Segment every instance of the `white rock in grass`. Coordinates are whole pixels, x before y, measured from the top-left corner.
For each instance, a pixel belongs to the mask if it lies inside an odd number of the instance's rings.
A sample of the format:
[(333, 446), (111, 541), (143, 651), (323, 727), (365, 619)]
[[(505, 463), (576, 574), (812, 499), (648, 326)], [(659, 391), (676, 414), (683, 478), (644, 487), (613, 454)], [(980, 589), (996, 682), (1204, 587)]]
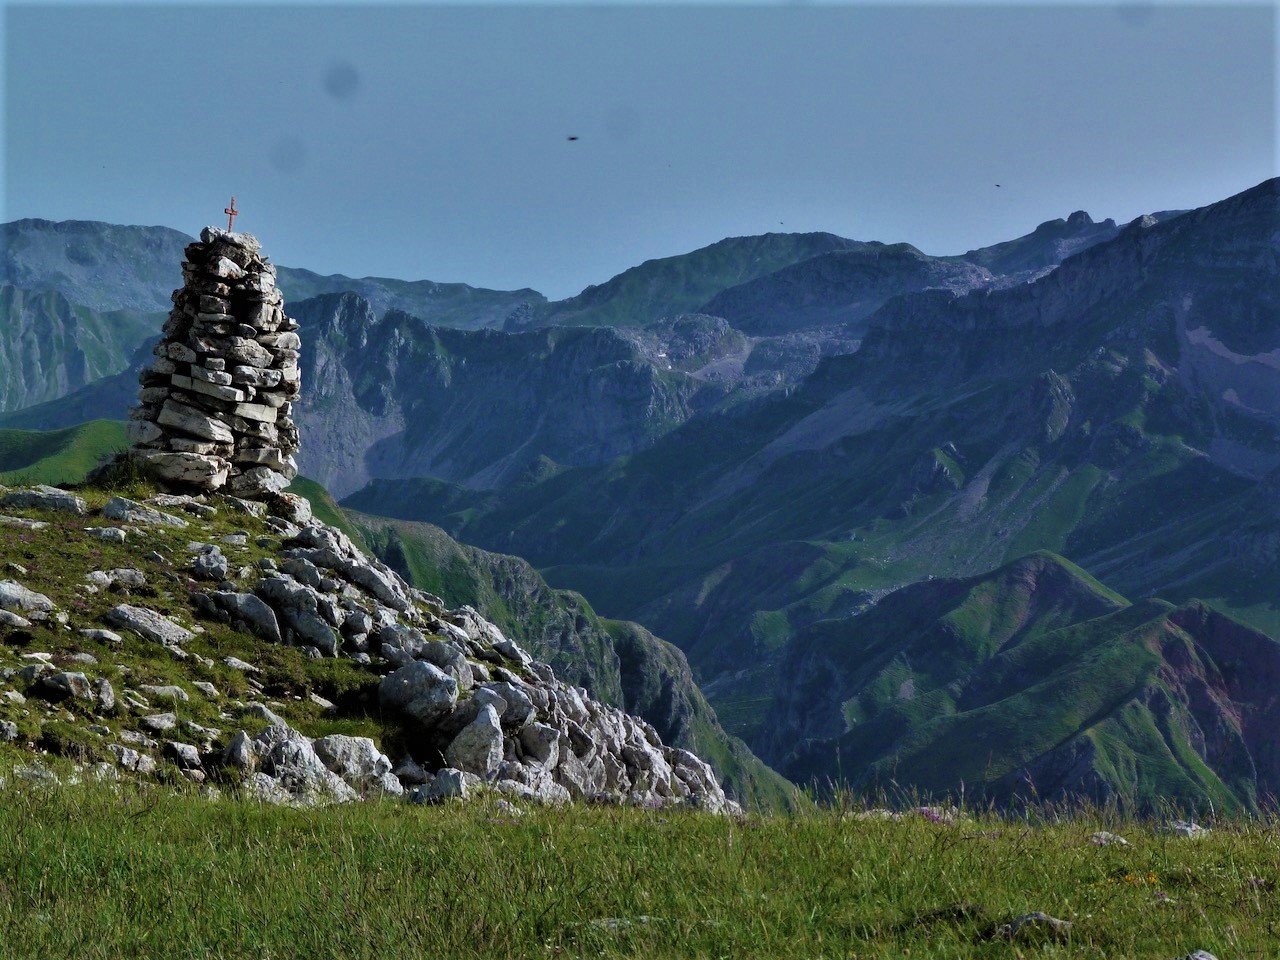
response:
[(40, 620), (55, 610), (55, 605), (47, 596), (33, 591), (12, 580), (0, 580), (0, 609), (31, 615)]

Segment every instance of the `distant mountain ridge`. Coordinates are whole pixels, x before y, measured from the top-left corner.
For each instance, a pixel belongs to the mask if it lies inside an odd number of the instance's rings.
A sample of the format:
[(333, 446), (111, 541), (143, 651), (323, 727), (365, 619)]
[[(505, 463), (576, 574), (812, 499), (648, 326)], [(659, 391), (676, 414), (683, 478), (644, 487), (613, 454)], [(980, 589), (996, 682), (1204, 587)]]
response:
[(894, 297), (877, 311), (858, 352), (825, 358), (795, 389), (688, 421), (630, 458), (558, 472), (533, 484), (478, 496), (432, 479), (376, 482), (347, 501), (357, 508), (432, 521), (463, 540), (529, 558), (554, 584), (579, 590), (601, 611), (643, 622), (686, 651), (704, 689), (728, 729), (761, 750), (772, 702), (787, 693), (783, 663), (791, 646), (816, 622), (862, 616), (891, 591), (928, 577), (973, 577), (1039, 549), (1062, 554), (1134, 601), (1155, 596), (1179, 606), (1201, 600), (1250, 629), (1280, 636), (1280, 368), (1271, 359), (1280, 348), (1280, 181), (1270, 181), (1227, 200), (1162, 221), (1142, 218), (1029, 284), (957, 294), (934, 290)]
[(802, 632), (779, 668), (791, 680), (768, 715), (763, 755), (799, 782), (831, 776), (832, 758), (861, 789), (896, 787), (948, 794), (963, 784), (970, 796), (1006, 802), (1081, 797), (1154, 809), (1161, 803), (1256, 811), (1280, 798), (1280, 770), (1274, 736), (1279, 715), (1273, 684), (1280, 679), (1280, 643), (1197, 603), (1180, 608), (1153, 600), (1131, 604), (1056, 555), (1036, 553), (978, 578), (922, 582), (895, 592), (858, 618), (820, 622)]

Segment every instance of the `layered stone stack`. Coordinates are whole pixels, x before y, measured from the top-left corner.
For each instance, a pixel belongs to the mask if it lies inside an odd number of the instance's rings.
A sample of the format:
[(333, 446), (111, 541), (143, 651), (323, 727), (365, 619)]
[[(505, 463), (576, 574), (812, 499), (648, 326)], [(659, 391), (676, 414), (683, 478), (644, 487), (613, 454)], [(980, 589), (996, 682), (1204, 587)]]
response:
[(300, 388), (298, 324), (284, 315), (283, 297), (275, 285), (275, 269), (252, 235), (207, 227), (185, 251), (184, 286), (173, 293), (174, 308), (163, 328), (164, 337), (154, 350), (157, 359), (140, 375), (140, 402), (131, 413), (129, 435), (134, 444), (129, 456), (152, 475), (175, 486), (208, 491), (224, 488), (241, 497), (256, 498), (278, 493), (295, 477), (299, 435), (290, 413)]

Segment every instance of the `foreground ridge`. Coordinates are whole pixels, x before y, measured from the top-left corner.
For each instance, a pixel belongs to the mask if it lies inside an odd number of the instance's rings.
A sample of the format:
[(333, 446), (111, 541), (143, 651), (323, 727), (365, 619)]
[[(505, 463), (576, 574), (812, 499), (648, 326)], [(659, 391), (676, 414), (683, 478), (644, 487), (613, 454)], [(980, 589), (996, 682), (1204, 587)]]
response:
[[(468, 606), (452, 610), (360, 552), (344, 533), (314, 518), (307, 500), (285, 492), (267, 505), (224, 495), (157, 494), (137, 500), (90, 488), (75, 492), (36, 487), (0, 491), (0, 522), (9, 528), (2, 559), (9, 560), (0, 587), (0, 672), (3, 684), (1, 740), (92, 761), (101, 776), (154, 776), (239, 785), (250, 795), (274, 803), (310, 804), (389, 795), (431, 802), (490, 790), (535, 802), (589, 801), (659, 807), (678, 805), (718, 812), (736, 811), (708, 765), (688, 751), (665, 746), (650, 723), (593, 700), (583, 689), (567, 685)], [(318, 696), (314, 684), (291, 688), (272, 671), (273, 651), (286, 652), (289, 669), (342, 679), (323, 688), (343, 704)], [(282, 715), (306, 716), (316, 732), (370, 720), (381, 724), (382, 742), (345, 732), (308, 737)], [(58, 551), (57, 574), (26, 564)], [(402, 755), (396, 764), (385, 753), (393, 742)], [(49, 727), (72, 726), (54, 738)]]

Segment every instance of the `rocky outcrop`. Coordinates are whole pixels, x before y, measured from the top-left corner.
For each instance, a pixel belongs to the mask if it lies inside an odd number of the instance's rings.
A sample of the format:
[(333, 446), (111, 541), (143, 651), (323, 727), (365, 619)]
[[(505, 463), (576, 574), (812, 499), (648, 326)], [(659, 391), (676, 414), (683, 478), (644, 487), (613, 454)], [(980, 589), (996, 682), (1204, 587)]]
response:
[[(438, 599), (413, 588), (382, 563), (364, 556), (344, 533), (308, 517), (304, 502), (296, 502), (295, 526), (282, 551), (279, 566), (260, 579), (252, 594), (223, 588), (194, 597), (204, 616), (229, 622), (267, 641), (301, 645), (313, 656), (346, 656), (383, 673), (377, 692), (382, 712), (402, 724), (412, 766), (425, 778), (416, 796), (427, 797), (426, 783), (462, 774), (462, 782), (537, 801), (592, 800), (658, 806), (684, 803), (717, 812), (733, 809), (710, 767), (688, 751), (666, 747), (653, 726), (558, 680), (550, 666), (537, 661), (469, 606), (449, 611)], [(350, 798), (314, 771), (342, 767), (345, 781), (396, 793), (373, 746), (324, 737), (312, 747), (297, 735), (278, 732), (254, 768), (256, 791), (262, 796)], [(130, 608), (112, 617), (112, 622), (166, 643), (156, 623)]]
[(297, 431), (292, 419), (292, 403), (300, 389), (298, 324), (283, 313), (283, 299), (275, 284), (275, 270), (253, 236), (207, 228), (186, 250), (187, 261), (183, 265), (184, 286), (173, 294), (174, 309), (164, 327), (164, 337), (154, 350), (155, 360), (140, 375), (139, 403), (130, 414), (129, 437), (135, 444), (129, 456), (151, 474), (179, 489), (216, 490), (225, 486), (236, 495), (256, 497), (280, 492), (296, 474)]

